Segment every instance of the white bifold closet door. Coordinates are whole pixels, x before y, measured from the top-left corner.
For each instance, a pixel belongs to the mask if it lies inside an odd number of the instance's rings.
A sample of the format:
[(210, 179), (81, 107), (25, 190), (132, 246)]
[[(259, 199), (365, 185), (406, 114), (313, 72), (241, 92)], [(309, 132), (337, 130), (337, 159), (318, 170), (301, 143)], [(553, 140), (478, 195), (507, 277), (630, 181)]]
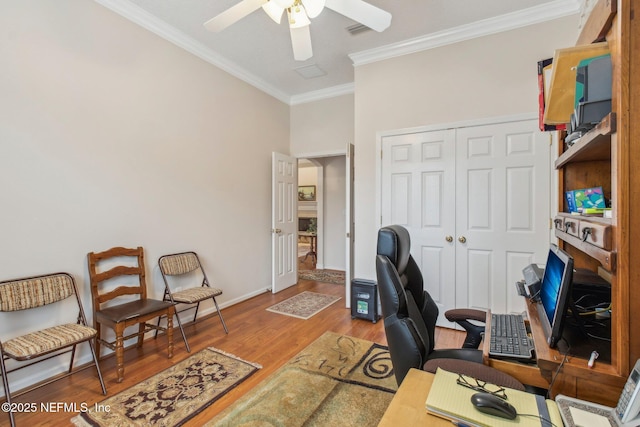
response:
[(399, 224), (408, 228), (412, 241), (412, 254), (422, 271), (426, 288), (440, 308), (439, 326), (455, 327), (443, 317), (444, 311), (453, 308), (467, 308), (490, 309), (495, 312), (522, 312), (525, 304), (516, 292), (514, 283), (522, 277), (522, 268), (533, 262), (543, 263), (548, 249), (550, 212), (549, 181), (550, 175), (549, 136), (538, 131), (536, 120), (502, 122), (446, 129), (388, 134), (382, 138), (381, 225)]

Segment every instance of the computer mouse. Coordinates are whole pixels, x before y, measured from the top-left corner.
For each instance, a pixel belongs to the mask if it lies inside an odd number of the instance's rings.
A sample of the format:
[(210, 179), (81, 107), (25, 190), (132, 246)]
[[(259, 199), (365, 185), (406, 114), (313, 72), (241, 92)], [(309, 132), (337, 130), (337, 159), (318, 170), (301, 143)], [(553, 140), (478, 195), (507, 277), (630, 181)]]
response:
[(503, 399), (489, 393), (480, 392), (472, 395), (471, 398), (471, 402), (476, 409), (484, 413), (508, 419), (515, 419), (517, 415), (516, 409), (513, 406)]

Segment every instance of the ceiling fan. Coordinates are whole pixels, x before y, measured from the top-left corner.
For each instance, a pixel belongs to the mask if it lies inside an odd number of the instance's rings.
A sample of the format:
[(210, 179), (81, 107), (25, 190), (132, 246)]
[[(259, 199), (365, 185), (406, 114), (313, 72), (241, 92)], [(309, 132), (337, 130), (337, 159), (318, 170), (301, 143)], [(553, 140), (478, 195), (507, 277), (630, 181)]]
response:
[(380, 32), (389, 27), (391, 20), (391, 14), (362, 0), (243, 0), (206, 22), (204, 26), (210, 31), (219, 32), (255, 11), (261, 7), (276, 23), (280, 24), (282, 15), (286, 9), (287, 13), (294, 56), (294, 60), (303, 61), (312, 57), (312, 50), (309, 26), (310, 22), (309, 18), (316, 18), (322, 11), (326, 7), (374, 30)]

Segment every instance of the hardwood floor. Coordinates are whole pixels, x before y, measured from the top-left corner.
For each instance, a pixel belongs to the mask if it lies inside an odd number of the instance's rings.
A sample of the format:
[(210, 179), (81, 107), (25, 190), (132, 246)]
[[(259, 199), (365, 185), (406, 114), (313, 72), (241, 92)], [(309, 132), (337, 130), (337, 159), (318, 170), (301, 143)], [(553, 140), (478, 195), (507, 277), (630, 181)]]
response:
[[(307, 320), (302, 320), (266, 311), (268, 307), (303, 291), (311, 291), (344, 297), (345, 286), (308, 281), (302, 281), (298, 284), (275, 295), (267, 292), (251, 299), (221, 310), (230, 332), (225, 334), (218, 317), (215, 313), (195, 325), (186, 326), (187, 337), (193, 353), (211, 345), (249, 361), (260, 363), (264, 367), (186, 424), (188, 426), (200, 426), (254, 387), (326, 331), (331, 331), (365, 339), (387, 345), (382, 320), (375, 323), (362, 319), (352, 319), (343, 299)], [(109, 397), (188, 357), (179, 332), (174, 331), (174, 355), (172, 359), (166, 359), (166, 337), (147, 340), (141, 349), (130, 348), (125, 351), (125, 378), (121, 384), (116, 383), (115, 357), (107, 357), (100, 362)], [(79, 406), (83, 403), (90, 407), (105, 398), (101, 392), (95, 369), (91, 367), (16, 398), (14, 402), (36, 403), (45, 402), (62, 402)], [(76, 413), (63, 411), (55, 413), (22, 413), (15, 415), (18, 426), (48, 426), (71, 425), (70, 420)], [(436, 333), (436, 343), (438, 348), (460, 347), (464, 338), (463, 332), (438, 329)], [(0, 425), (8, 425), (8, 416), (0, 413)]]

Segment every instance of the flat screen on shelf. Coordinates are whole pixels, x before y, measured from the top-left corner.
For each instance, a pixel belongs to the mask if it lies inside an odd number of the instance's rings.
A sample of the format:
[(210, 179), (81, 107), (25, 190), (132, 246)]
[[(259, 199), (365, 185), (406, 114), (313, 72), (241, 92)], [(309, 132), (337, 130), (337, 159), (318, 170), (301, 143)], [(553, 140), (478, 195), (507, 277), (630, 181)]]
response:
[(538, 306), (538, 312), (547, 340), (548, 344), (551, 348), (555, 347), (562, 336), (562, 332), (565, 318), (567, 314), (571, 292), (571, 288), (574, 262), (572, 257), (555, 245), (551, 245), (549, 251), (542, 282), (540, 290), (540, 303)]

